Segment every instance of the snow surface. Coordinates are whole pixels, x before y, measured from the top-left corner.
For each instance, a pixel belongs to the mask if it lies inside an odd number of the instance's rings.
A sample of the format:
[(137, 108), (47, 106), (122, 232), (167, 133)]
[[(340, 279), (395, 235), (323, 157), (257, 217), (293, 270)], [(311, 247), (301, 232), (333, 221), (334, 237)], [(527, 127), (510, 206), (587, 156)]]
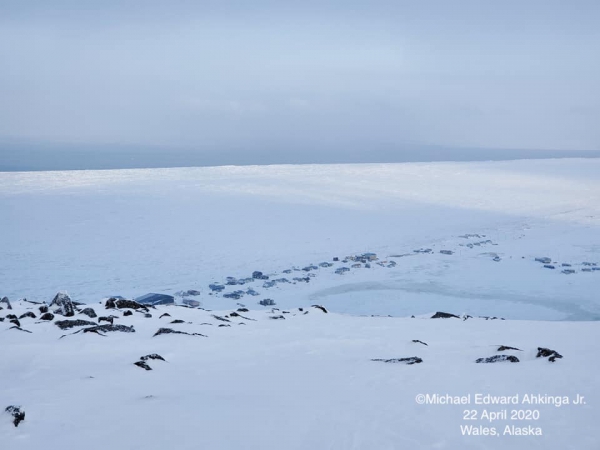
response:
[[(597, 346), (600, 338), (600, 260), (600, 160), (572, 159), (498, 162), (234, 167), (19, 173), (0, 173), (0, 296), (8, 296), (15, 310), (0, 310), (0, 317), (32, 311), (39, 317), (38, 306), (18, 298), (49, 303), (58, 291), (67, 290), (74, 300), (90, 304), (99, 315), (116, 314), (115, 323), (135, 326), (136, 333), (79, 333), (59, 338), (78, 329), (61, 331), (56, 325), (29, 318), (20, 319), (23, 332), (6, 319), (0, 323), (0, 441), (5, 448), (224, 449), (600, 449)], [(463, 436), (460, 425), (495, 426), (502, 431), (506, 422), (463, 421), (464, 409), (486, 410), (482, 405), (417, 405), (415, 395), (420, 394), (586, 396), (584, 405), (518, 405), (518, 409), (539, 409), (540, 420), (513, 423), (543, 428), (543, 436)], [(105, 309), (101, 299), (118, 294), (130, 299), (150, 292), (173, 294), (179, 304), (189, 288), (201, 293), (188, 297), (217, 312), (163, 305), (148, 318)], [(477, 358), (494, 356), (499, 345), (518, 346), (519, 363), (474, 364)], [(332, 259), (374, 251), (379, 259), (338, 276), (334, 270), (354, 264)], [(270, 277), (212, 293), (208, 284), (249, 277), (257, 269)], [(27, 418), (15, 429), (4, 407), (21, 405)], [(168, 362), (150, 360), (151, 372), (132, 365), (141, 355), (160, 353)], [(550, 347), (565, 356), (554, 363), (536, 356), (537, 347)], [(422, 364), (403, 365), (370, 360), (421, 356)], [(152, 334), (164, 326), (208, 337)], [(475, 316), (468, 319), (427, 319), (436, 311)], [(283, 283), (264, 288), (264, 281), (308, 276), (309, 282)], [(228, 322), (217, 321), (242, 304), (251, 310)], [(223, 295), (250, 287), (260, 295), (229, 299)], [(326, 261), (334, 266), (304, 272), (301, 268)], [(556, 269), (547, 269), (534, 258), (548, 256)], [(257, 304), (272, 297), (278, 311)], [(309, 306), (316, 303), (327, 306), (329, 315)], [(484, 320), (476, 316), (496, 316), (508, 320)], [(487, 410), (515, 409), (495, 405)]]

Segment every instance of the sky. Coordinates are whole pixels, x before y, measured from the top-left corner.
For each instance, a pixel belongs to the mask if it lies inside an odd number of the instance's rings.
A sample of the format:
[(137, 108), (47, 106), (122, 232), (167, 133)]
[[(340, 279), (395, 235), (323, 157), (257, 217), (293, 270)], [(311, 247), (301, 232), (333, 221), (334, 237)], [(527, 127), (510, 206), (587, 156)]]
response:
[(426, 145), (499, 149), (600, 150), (600, 1), (507, 0), (499, 1), (453, 1), (256, 0), (250, 1), (0, 0), (0, 140), (95, 146), (126, 145), (196, 149), (242, 148), (249, 146), (339, 149), (349, 145)]

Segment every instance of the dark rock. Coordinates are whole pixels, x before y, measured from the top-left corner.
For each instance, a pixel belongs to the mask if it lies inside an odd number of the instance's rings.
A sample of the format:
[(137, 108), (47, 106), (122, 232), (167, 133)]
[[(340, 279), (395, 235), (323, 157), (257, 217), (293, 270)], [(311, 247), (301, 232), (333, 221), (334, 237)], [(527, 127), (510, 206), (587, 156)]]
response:
[(121, 299), (117, 299), (112, 297), (106, 301), (105, 306), (106, 309), (134, 309), (136, 310), (141, 309), (147, 312), (149, 311), (148, 307), (142, 304), (132, 300)]
[(428, 346), (428, 344), (420, 340), (412, 340), (413, 343), (420, 343), (426, 346)]
[(111, 316), (105, 317), (107, 316), (102, 316), (98, 318), (98, 323), (102, 322), (103, 321), (107, 322), (111, 324), (115, 323), (114, 322), (114, 318)]
[(53, 320), (55, 315), (49, 312), (45, 312), (40, 318), (40, 320), (49, 321)]
[(144, 316), (146, 318), (152, 318), (152, 314), (148, 313), (145, 313)]
[(312, 305), (313, 308), (315, 308), (319, 309), (325, 313), (329, 313), (328, 312), (323, 306), (319, 305)]
[(164, 334), (181, 334), (186, 335), (199, 336), (206, 337), (205, 335), (198, 333), (189, 333), (181, 331), (174, 330), (169, 328), (160, 328), (152, 337)]
[(378, 361), (388, 363), (404, 363), (408, 365), (409, 365), (421, 363), (424, 361), (420, 358), (415, 356), (413, 357), (400, 358), (386, 359), (372, 359), (372, 361)]
[(138, 361), (133, 364), (148, 371), (153, 369), (145, 362), (143, 361)]
[(229, 327), (232, 325), (226, 324), (222, 324), (218, 325), (218, 327)]
[(19, 318), (15, 315), (13, 314), (9, 314), (4, 318), (11, 320), (15, 319), (15, 320)]
[(17, 319), (11, 319), (10, 322), (11, 323), (15, 324), (17, 327), (21, 327), (19, 326), (21, 325), (19, 320)]
[(155, 354), (150, 354), (143, 356), (139, 359), (142, 361), (146, 361), (150, 359), (155, 360), (161, 360), (166, 362), (166, 361), (161, 355)]
[(269, 316), (270, 319), (277, 320), (284, 319), (285, 321), (285, 317), (282, 315), (278, 315), (274, 316)]
[(557, 352), (557, 351), (546, 348), (542, 348), (538, 347), (538, 352), (536, 356), (537, 357), (549, 357), (549, 362), (555, 362), (556, 358), (561, 359), (564, 357)]
[(216, 315), (213, 315), (211, 316), (218, 320), (226, 322), (231, 322), (230, 320), (220, 316)]
[(97, 324), (95, 323), (90, 321), (77, 319), (75, 320), (63, 320), (54, 322), (56, 326), (58, 326), (60, 329), (65, 330), (70, 329), (75, 327), (90, 326), (94, 326)]
[(434, 319), (441, 318), (459, 318), (459, 316), (453, 314), (442, 312), (437, 312), (430, 318)]
[(180, 319), (177, 319), (170, 322), (172, 324), (178, 324), (185, 323), (184, 321)]
[(124, 318), (125, 316), (129, 316), (133, 315), (133, 312), (131, 310), (127, 310), (126, 311), (125, 310), (123, 314)]
[(197, 296), (201, 294), (200, 291), (192, 289), (191, 289), (186, 292), (188, 296)]
[(516, 363), (520, 362), (518, 358), (514, 356), (510, 355), (494, 355), (494, 356), (486, 358), (480, 358), (475, 361), (477, 363), (492, 363), (508, 361), (512, 363)]
[(58, 292), (52, 301), (49, 306), (57, 306), (58, 308), (55, 313), (63, 315), (67, 317), (72, 317), (75, 313), (75, 309), (72, 301), (68, 294), (62, 292)]
[(93, 308), (88, 308), (90, 307), (83, 309), (80, 313), (85, 315), (89, 317), (90, 318), (96, 318), (97, 316)]
[(31, 331), (23, 329), (19, 326), (14, 326), (9, 328), (10, 329), (15, 329), (29, 333), (33, 333)]
[(35, 319), (36, 317), (34, 313), (30, 311), (29, 311), (19, 316), (19, 319), (27, 318), (31, 318)]
[(83, 329), (83, 333), (92, 332), (99, 333), (106, 332), (122, 332), (131, 333), (135, 332), (134, 326), (128, 326), (117, 324), (118, 325), (108, 324), (105, 325), (98, 325), (91, 327)]
[(12, 309), (11, 303), (7, 297), (2, 297), (4, 298), (0, 299), (0, 304), (5, 304), (7, 309), (10, 310)]
[(5, 411), (13, 417), (13, 423), (16, 428), (20, 423), (21, 422), (25, 420), (25, 412), (21, 410), (21, 407), (19, 407), (11, 405), (6, 408)]
[(301, 312), (305, 311), (304, 310), (304, 309), (300, 307), (300, 308), (297, 309)]
[(39, 309), (40, 313), (46, 313), (50, 310), (49, 309), (47, 305), (42, 305), (44, 306), (40, 306)]
[(160, 317), (159, 315), (159, 319), (165, 317), (171, 317), (169, 313), (163, 313)]
[(523, 350), (514, 347), (501, 345), (497, 350), (498, 351), (514, 350), (518, 351), (522, 351)]
[(238, 308), (237, 311), (240, 312), (247, 312), (250, 311), (246, 308)]

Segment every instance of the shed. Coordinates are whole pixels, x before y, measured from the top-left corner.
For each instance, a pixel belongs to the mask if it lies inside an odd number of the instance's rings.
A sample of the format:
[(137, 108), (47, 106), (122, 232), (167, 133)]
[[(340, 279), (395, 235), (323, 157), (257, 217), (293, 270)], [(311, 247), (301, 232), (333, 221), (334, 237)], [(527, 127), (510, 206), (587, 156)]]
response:
[(135, 301), (141, 304), (148, 305), (159, 305), (174, 304), (174, 297), (166, 294), (149, 293), (134, 299)]

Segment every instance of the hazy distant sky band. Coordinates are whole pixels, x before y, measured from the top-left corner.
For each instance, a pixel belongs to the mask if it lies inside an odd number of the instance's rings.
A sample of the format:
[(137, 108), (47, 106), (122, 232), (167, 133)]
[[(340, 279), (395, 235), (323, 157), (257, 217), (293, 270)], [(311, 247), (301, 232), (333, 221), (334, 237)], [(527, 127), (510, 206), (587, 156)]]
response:
[(65, 1), (1, 1), (0, 6), (0, 137), (71, 143), (155, 145), (243, 148), (243, 142), (323, 142), (341, 148), (351, 142), (408, 143), (468, 147), (574, 150), (600, 150), (600, 60), (595, 56), (600, 48), (600, 2), (596, 1), (304, 1)]

